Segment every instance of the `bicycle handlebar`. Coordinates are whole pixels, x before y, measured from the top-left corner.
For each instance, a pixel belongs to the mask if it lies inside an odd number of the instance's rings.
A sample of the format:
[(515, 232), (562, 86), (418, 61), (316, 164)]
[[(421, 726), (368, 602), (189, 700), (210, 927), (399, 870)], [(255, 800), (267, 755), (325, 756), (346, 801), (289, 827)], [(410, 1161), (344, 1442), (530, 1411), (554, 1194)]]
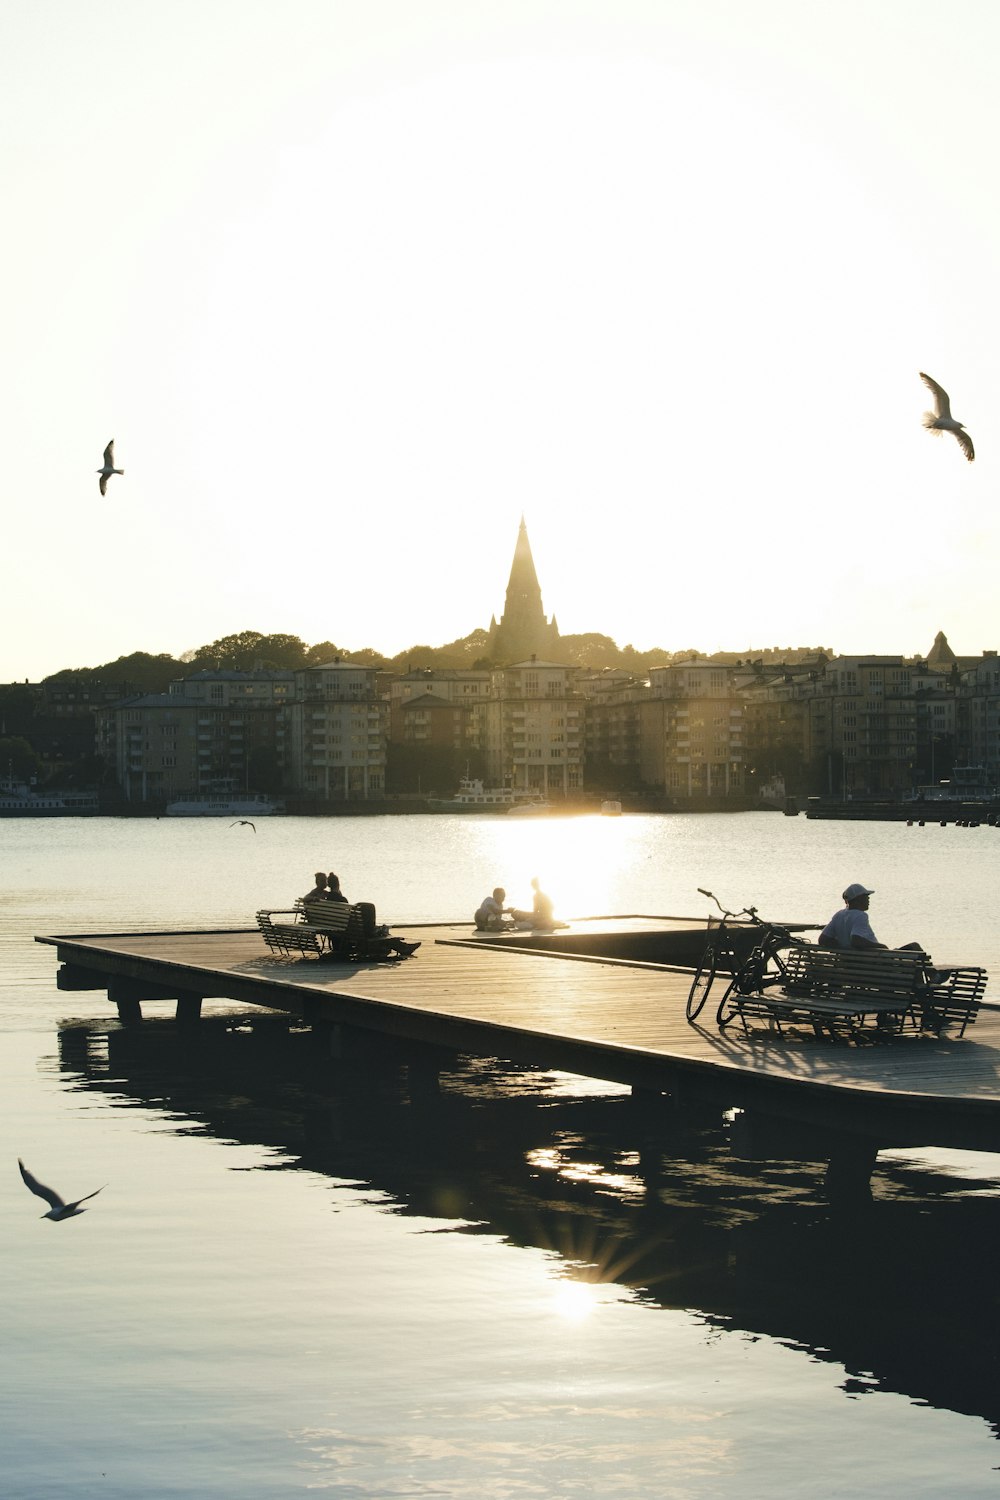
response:
[(736, 918), (747, 917), (752, 922), (761, 926), (771, 925), (763, 922), (758, 915), (758, 909), (754, 906), (746, 907), (739, 911), (732, 911), (725, 908), (714, 893), (704, 888), (698, 887), (698, 893), (703, 895), (714, 901), (724, 918)]

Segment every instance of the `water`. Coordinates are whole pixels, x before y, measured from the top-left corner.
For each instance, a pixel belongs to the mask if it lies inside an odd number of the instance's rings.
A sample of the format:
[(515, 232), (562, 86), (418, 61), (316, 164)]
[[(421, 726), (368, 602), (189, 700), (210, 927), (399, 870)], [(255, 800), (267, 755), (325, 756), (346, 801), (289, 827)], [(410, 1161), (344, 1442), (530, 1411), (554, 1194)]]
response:
[[(404, 1060), (383, 1044), (334, 1063), (285, 1020), (213, 1005), (193, 1038), (153, 1007), (141, 1028), (121, 1030), (103, 994), (56, 992), (54, 950), (32, 943), (31, 934), (249, 925), (257, 906), (287, 904), (320, 868), (336, 868), (350, 897), (374, 899), (387, 920), (464, 919), (497, 882), (521, 905), (537, 873), (564, 917), (610, 911), (704, 915), (699, 884), (775, 918), (825, 921), (851, 879), (873, 886), (872, 925), (886, 942), (920, 939), (938, 956), (1000, 967), (990, 901), (997, 884), (1000, 832), (745, 816), (530, 820), (436, 818), (259, 820), (256, 833), (221, 821), (18, 820), (0, 823), (0, 1021), (4, 1038), (0, 1108), (9, 1169), (0, 1174), (4, 1244), (1, 1461), (8, 1493), (21, 1497), (285, 1497), (318, 1489), (339, 1497), (629, 1497), (982, 1495), (996, 1493), (998, 1308), (992, 1271), (1000, 1221), (1000, 1159), (935, 1152), (880, 1157), (871, 1212), (850, 1220), (827, 1210), (819, 1162), (745, 1162), (732, 1154), (727, 1119), (644, 1111), (617, 1088), (479, 1059), (455, 1058), (435, 1095), (410, 1094)], [(71, 1197), (109, 1183), (82, 1217), (52, 1225), (19, 1181), (15, 1157)]]

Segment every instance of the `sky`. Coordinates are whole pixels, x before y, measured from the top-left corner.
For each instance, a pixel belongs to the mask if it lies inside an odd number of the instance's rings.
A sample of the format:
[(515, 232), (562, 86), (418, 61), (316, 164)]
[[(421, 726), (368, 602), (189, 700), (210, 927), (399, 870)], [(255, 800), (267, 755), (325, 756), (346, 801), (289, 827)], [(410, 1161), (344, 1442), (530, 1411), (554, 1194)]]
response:
[[(1000, 646), (995, 607), (1000, 459), (1000, 205), (994, 160), (1000, 133), (1000, 6), (988, 0), (678, 0), (246, 0), (40, 0), (0, 12), (0, 176), (4, 205), (0, 401), (6, 424), (0, 681), (31, 679), (141, 651), (178, 655), (235, 631), (279, 632), (387, 653), (462, 637), (501, 613), (520, 518), (525, 516), (546, 609), (565, 634), (596, 630), (637, 648), (733, 650), (820, 644), (841, 653), (926, 654), (940, 629), (960, 655)], [(976, 463), (920, 425), (930, 400), (918, 372), (937, 378), (976, 443)], [(109, 438), (123, 470), (101, 498), (96, 471)]]

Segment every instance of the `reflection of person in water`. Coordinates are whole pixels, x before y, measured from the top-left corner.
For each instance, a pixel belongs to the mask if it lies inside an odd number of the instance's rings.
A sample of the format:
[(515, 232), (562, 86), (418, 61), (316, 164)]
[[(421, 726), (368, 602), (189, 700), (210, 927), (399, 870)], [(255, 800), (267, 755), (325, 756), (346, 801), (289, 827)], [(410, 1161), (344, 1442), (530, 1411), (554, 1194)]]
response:
[(532, 912), (516, 910), (512, 913), (519, 924), (528, 924), (533, 928), (539, 930), (551, 929), (554, 925), (553, 906), (552, 899), (541, 890), (539, 878), (533, 877), (531, 883), (534, 894)]

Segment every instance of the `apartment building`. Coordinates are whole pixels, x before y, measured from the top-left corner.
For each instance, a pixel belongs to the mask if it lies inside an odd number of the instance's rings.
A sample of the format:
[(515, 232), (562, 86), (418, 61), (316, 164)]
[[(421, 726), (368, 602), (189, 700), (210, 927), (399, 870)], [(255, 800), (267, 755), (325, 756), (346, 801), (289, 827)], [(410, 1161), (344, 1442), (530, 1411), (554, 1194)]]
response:
[(285, 711), (287, 722), (287, 762), (291, 786), (308, 798), (333, 802), (381, 799), (385, 794), (386, 740), (388, 708), (378, 696), (376, 670), (355, 664), (338, 661), (294, 671), (294, 696)]
[(139, 695), (96, 711), (98, 750), (113, 769), (124, 798), (131, 803), (152, 803), (209, 792), (278, 789), (285, 770), (285, 704), (294, 686), (291, 672), (203, 672), (171, 684), (167, 693)]
[(677, 799), (717, 799), (743, 794), (745, 785), (743, 738), (744, 702), (733, 680), (732, 667), (696, 659), (679, 665), (652, 668), (649, 699), (640, 705), (640, 767), (643, 782)]
[(583, 743), (584, 699), (575, 688), (573, 668), (533, 658), (492, 672), (492, 694), (486, 706), (486, 762), (488, 783), (498, 786), (509, 785), (519, 791), (534, 791), (556, 799), (578, 793), (583, 787)]

